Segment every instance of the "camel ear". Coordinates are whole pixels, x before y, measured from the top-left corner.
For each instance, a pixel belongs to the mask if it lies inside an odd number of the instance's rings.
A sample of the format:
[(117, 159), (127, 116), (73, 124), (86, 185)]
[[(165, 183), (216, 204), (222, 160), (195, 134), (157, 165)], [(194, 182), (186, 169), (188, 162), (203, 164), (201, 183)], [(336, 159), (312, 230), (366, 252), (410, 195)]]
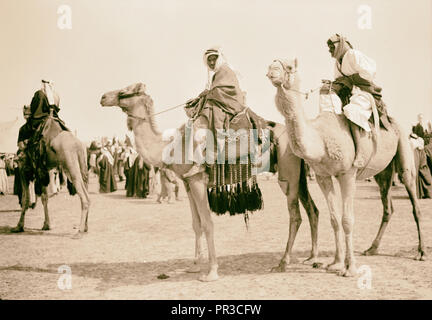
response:
[(145, 84), (141, 83), (138, 83), (135, 89), (135, 92), (142, 92), (144, 93), (146, 88)]
[(118, 94), (119, 96), (123, 96), (127, 94), (128, 92), (128, 90), (126, 89), (121, 89)]
[(294, 64), (296, 70), (298, 66), (298, 60), (296, 56), (294, 59)]

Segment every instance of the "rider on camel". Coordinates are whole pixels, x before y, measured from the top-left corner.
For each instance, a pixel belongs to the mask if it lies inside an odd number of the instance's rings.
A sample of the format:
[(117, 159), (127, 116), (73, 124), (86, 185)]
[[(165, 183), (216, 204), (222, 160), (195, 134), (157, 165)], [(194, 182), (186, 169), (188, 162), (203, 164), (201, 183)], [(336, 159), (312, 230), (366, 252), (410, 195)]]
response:
[[(208, 82), (205, 90), (196, 98), (188, 101), (185, 109), (188, 116), (192, 118), (194, 131), (201, 129), (210, 129), (215, 137), (218, 130), (227, 130), (230, 120), (237, 114), (245, 109), (244, 94), (239, 85), (239, 82), (235, 73), (226, 61), (224, 55), (219, 47), (213, 47), (205, 51), (204, 56), (204, 61), (208, 70)], [(205, 170), (203, 165), (199, 165), (200, 161), (194, 152), (194, 163), (191, 169), (182, 176), (185, 178), (190, 177)]]

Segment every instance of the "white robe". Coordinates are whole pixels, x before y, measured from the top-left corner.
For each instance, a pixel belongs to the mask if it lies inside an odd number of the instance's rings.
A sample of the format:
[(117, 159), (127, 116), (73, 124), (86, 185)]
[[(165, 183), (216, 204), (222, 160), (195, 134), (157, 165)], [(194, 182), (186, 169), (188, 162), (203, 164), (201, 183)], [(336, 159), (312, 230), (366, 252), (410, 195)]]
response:
[[(350, 49), (345, 53), (341, 65), (337, 60), (335, 66), (335, 78), (342, 76), (342, 75), (338, 68), (339, 67), (344, 75), (349, 76), (357, 73), (364, 79), (373, 82), (376, 72), (376, 65), (375, 61), (368, 57), (358, 50)], [(353, 86), (352, 95), (350, 99), (350, 103), (343, 108), (345, 116), (350, 120), (368, 132), (371, 130), (368, 120), (372, 113), (372, 104), (373, 98), (371, 94), (362, 90), (356, 86)]]
[(8, 184), (8, 180), (6, 170), (6, 164), (4, 160), (2, 159), (0, 159), (0, 192), (2, 192), (6, 195), (9, 191)]

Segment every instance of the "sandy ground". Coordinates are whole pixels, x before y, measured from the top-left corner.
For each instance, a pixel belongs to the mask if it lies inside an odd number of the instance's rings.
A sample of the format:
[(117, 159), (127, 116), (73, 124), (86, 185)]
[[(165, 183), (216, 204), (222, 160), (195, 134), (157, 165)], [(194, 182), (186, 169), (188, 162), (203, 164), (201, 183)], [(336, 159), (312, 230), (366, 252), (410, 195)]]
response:
[[(27, 212), (24, 234), (12, 234), (9, 229), (17, 224), (19, 217), (17, 197), (12, 195), (0, 196), (0, 299), (432, 299), (432, 263), (413, 260), (417, 246), (417, 233), (408, 198), (404, 188), (399, 186), (393, 188), (395, 212), (381, 245), (380, 255), (372, 257), (361, 256), (361, 252), (369, 247), (376, 234), (381, 220), (382, 210), (378, 189), (375, 183), (360, 182), (355, 202), (356, 216), (354, 239), (358, 266), (366, 266), (357, 278), (344, 278), (300, 263), (291, 265), (286, 273), (269, 273), (270, 269), (278, 264), (284, 250), (288, 234), (289, 218), (285, 199), (274, 176), (269, 180), (260, 179), (260, 185), (265, 201), (265, 209), (252, 215), (250, 219), (250, 227), (247, 231), (242, 216), (213, 216), (220, 277), (217, 282), (205, 283), (197, 281), (199, 274), (185, 273), (194, 256), (194, 235), (191, 225), (191, 216), (185, 192), (181, 190), (182, 200), (172, 204), (156, 204), (154, 199), (126, 198), (122, 183), (119, 191), (111, 194), (98, 194), (97, 180), (93, 177), (90, 184), (91, 208), (89, 219), (89, 233), (78, 241), (71, 238), (80, 219), (80, 203), (78, 197), (70, 197), (64, 188), (60, 194), (49, 199), (52, 231), (40, 231), (43, 224), (43, 210), (40, 199), (36, 208)], [(334, 239), (324, 198), (315, 182), (310, 182), (311, 193), (321, 211), (319, 226), (320, 259), (324, 263), (331, 263), (334, 252)], [(295, 252), (300, 261), (307, 257), (310, 249), (310, 231), (306, 215), (302, 207), (303, 222), (295, 244)], [(431, 253), (432, 200), (421, 200), (427, 249)], [(61, 290), (57, 283), (65, 284), (58, 269), (65, 264), (71, 271), (70, 289)], [(371, 270), (371, 288), (358, 285), (367, 275), (367, 270)], [(167, 279), (157, 279), (160, 274), (168, 275)]]

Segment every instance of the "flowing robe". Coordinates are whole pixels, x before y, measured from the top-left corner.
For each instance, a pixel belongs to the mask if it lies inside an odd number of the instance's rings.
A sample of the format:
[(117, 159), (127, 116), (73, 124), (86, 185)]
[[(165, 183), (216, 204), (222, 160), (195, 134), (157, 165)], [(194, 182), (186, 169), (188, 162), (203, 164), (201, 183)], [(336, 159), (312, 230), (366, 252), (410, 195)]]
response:
[(111, 164), (107, 156), (103, 154), (102, 154), (99, 159), (98, 163), (99, 169), (99, 183), (100, 187), (99, 192), (102, 193), (108, 193), (113, 192), (117, 190), (117, 186), (116, 181), (114, 175), (113, 164)]

